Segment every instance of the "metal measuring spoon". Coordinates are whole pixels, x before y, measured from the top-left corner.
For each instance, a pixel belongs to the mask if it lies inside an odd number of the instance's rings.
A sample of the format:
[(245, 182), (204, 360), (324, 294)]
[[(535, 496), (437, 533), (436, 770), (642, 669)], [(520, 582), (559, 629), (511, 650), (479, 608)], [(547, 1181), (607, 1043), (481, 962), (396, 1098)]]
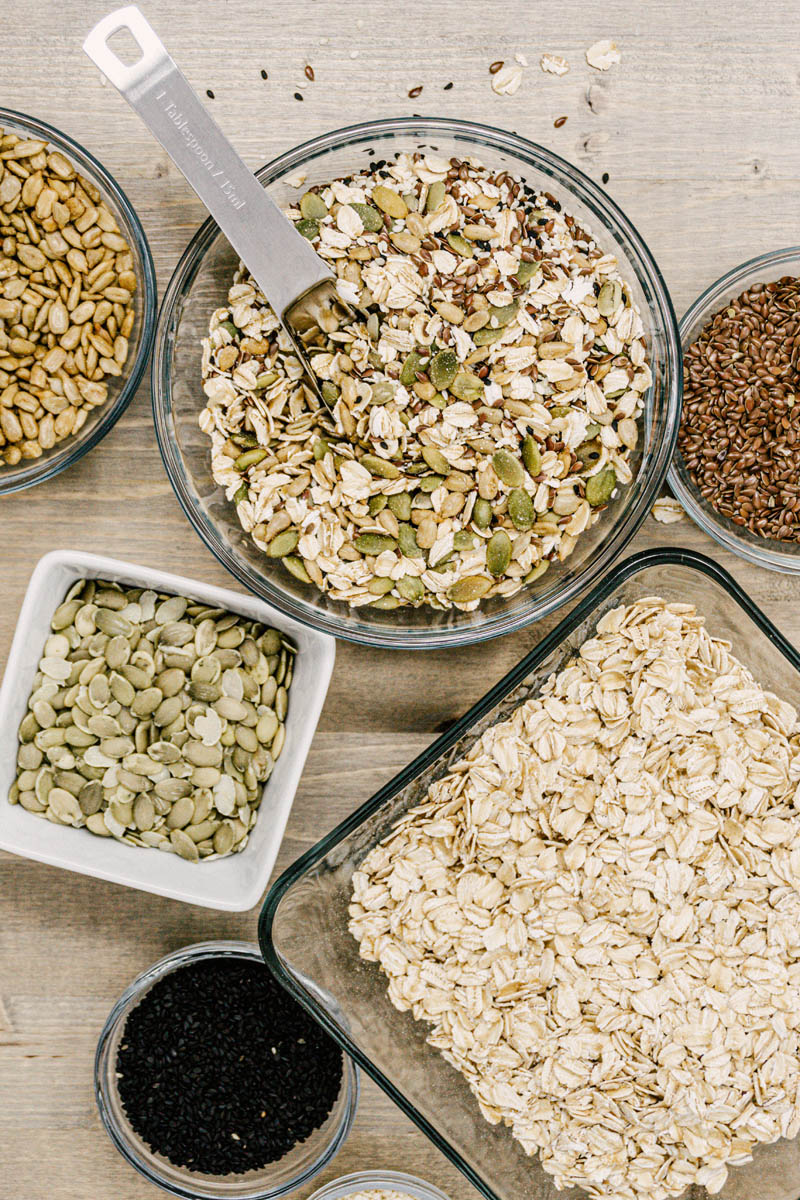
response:
[[(132, 5), (116, 10), (96, 24), (84, 41), (83, 49), (134, 110), (171, 157), (247, 267), (292, 340), (309, 380), (321, 401), (327, 404), (309, 362), (306, 347), (324, 343), (325, 335), (355, 320), (354, 311), (336, 294), (334, 273), (287, 219), (225, 137), (187, 81), (140, 10)], [(131, 35), (143, 54), (133, 65), (126, 65), (108, 45), (109, 38), (123, 29)]]

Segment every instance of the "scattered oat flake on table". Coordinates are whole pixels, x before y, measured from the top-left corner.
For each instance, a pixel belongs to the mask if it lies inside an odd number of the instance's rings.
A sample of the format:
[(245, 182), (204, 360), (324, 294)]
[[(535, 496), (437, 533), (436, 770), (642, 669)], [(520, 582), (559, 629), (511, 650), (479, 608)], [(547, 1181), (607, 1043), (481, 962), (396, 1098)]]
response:
[(287, 182), (289, 186), (296, 189), (301, 187), (306, 180), (307, 176), (306, 172), (300, 171), (288, 177)]
[(601, 39), (588, 48), (584, 56), (591, 67), (599, 71), (606, 71), (621, 61), (621, 54), (615, 42), (609, 39)]
[(505, 65), (493, 75), (491, 81), (492, 90), (499, 95), (512, 95), (518, 91), (522, 81), (522, 66), (515, 62)]
[(678, 501), (670, 497), (663, 497), (655, 501), (651, 511), (654, 518), (658, 521), (665, 524), (675, 523), (685, 519), (685, 513), (682, 507)]
[(527, 59), (525, 55), (519, 52), (515, 54), (515, 61), (523, 67), (527, 67), (529, 64)]
[(561, 76), (569, 72), (570, 68), (568, 61), (562, 56), (550, 53), (546, 53), (541, 56), (540, 65), (542, 71), (556, 75)]

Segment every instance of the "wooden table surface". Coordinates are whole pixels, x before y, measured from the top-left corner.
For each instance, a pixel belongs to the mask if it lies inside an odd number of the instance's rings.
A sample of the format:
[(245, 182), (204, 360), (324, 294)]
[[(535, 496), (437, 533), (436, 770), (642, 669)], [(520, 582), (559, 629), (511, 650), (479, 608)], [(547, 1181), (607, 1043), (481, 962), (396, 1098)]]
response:
[[(196, 89), (215, 93), (208, 105), (253, 168), (298, 142), (334, 127), (367, 118), (415, 113), (470, 118), (510, 129), (557, 150), (598, 181), (608, 173), (607, 189), (640, 229), (664, 272), (679, 315), (706, 284), (749, 256), (798, 241), (800, 26), (793, 0), (775, 0), (757, 8), (748, 0), (677, 0), (664, 4), (617, 0), (594, 6), (577, 0), (481, 2), (477, 0), (376, 0), (370, 5), (304, 0), (281, 6), (261, 0), (149, 0), (143, 7)], [(154, 1200), (159, 1193), (126, 1166), (100, 1127), (93, 1096), (92, 1071), (95, 1041), (111, 1004), (135, 975), (165, 953), (197, 939), (255, 937), (258, 908), (244, 915), (217, 914), (0, 854), (0, 1200)], [(438, 729), (462, 712), (539, 639), (533, 626), (516, 635), (465, 650), (406, 655), (340, 644), (334, 678), (278, 861), (281, 870), (421, 749)], [(4, 664), (24, 590), (38, 557), (55, 546), (94, 550), (237, 588), (189, 527), (165, 477), (153, 432), (148, 383), (144, 383), (126, 415), (98, 448), (57, 479), (1, 501), (0, 670)], [(80, 50), (83, 35), (107, 9), (101, 0), (7, 0), (0, 4), (3, 50), (0, 104), (49, 120), (89, 147), (121, 182), (144, 222), (162, 289), (204, 211), (161, 149)], [(474, 1197), (473, 1189), (375, 1087), (367, 1081), (352, 1136), (323, 1179), (367, 1167), (409, 1168), (457, 1197)], [(650, 518), (630, 549), (666, 544), (692, 546), (718, 558), (795, 643), (800, 645), (800, 581), (754, 568), (724, 554), (688, 522), (663, 527)], [(488, 64), (519, 52), (531, 62), (515, 97), (497, 97), (489, 88)], [(619, 41), (623, 63), (604, 75), (588, 69), (583, 52), (595, 39), (611, 36)], [(573, 69), (561, 79), (543, 74), (537, 62), (544, 50), (565, 54)], [(306, 63), (315, 69), (314, 83), (303, 77)]]

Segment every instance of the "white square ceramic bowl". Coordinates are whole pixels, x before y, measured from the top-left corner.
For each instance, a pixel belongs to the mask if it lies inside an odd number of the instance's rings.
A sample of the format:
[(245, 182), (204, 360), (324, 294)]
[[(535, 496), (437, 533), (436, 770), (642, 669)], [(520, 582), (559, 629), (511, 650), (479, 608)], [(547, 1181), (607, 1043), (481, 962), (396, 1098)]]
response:
[[(60, 550), (44, 555), (35, 568), (24, 599), (0, 693), (0, 848), (19, 855), (176, 899), (221, 910), (244, 911), (256, 906), (268, 883), (309, 748), (327, 692), (335, 656), (335, 639), (294, 622), (260, 599), (133, 564), (77, 551)], [(7, 802), (8, 792), (15, 778), (19, 723), (24, 715), (53, 612), (72, 584), (82, 578), (103, 578), (132, 586), (179, 594), (264, 622), (284, 632), (298, 648), (290, 691), (284, 748), (267, 783), (258, 817), (245, 850), (224, 858), (193, 864), (171, 854), (93, 836), (87, 830), (58, 826)]]

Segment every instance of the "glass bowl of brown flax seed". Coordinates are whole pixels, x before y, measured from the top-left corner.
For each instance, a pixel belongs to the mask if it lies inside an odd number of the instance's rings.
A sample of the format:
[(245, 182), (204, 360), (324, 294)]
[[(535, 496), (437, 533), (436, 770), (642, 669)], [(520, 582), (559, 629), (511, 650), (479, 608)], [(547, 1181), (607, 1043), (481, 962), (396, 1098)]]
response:
[[(733, 269), (709, 287), (688, 310), (679, 324), (684, 359), (683, 406), (678, 442), (668, 476), (669, 485), (689, 516), (724, 548), (757, 565), (791, 574), (800, 574), (800, 246), (793, 246), (756, 257)], [(701, 356), (691, 350), (699, 338), (705, 339)], [(746, 294), (748, 298), (744, 312), (739, 300)]]

